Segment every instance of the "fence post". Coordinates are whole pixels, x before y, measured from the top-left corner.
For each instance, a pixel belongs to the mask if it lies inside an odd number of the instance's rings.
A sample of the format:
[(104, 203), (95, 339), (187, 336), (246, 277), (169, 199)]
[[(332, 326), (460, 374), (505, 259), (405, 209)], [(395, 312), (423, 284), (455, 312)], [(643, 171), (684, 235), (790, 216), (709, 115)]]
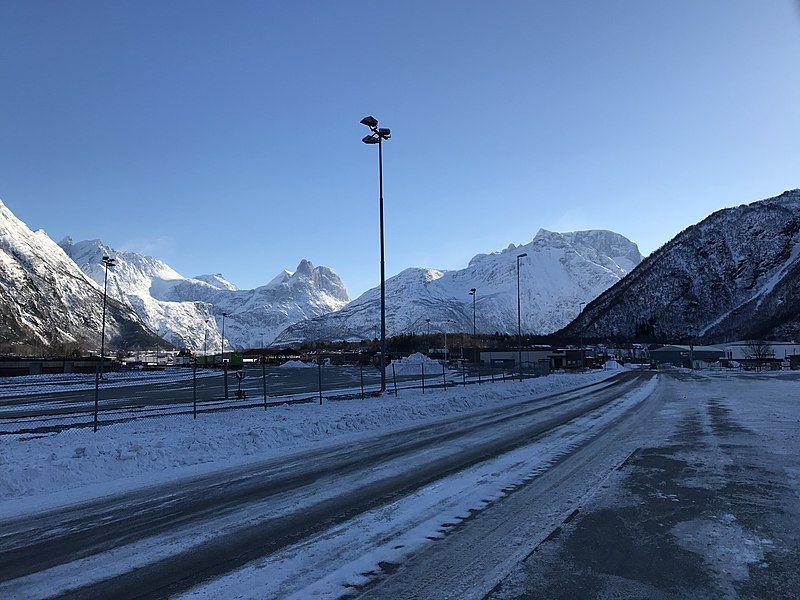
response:
[(193, 419), (196, 419), (197, 413), (197, 381), (196, 377), (197, 371), (197, 361), (195, 356), (193, 363)]
[(321, 405), (323, 404), (322, 387), (322, 370), (321, 357), (318, 360), (318, 376), (319, 398), (319, 404)]
[(463, 386), (466, 387), (466, 364), (464, 363), (462, 363), (462, 376)]
[(223, 363), (224, 385), (224, 394), (226, 401), (229, 397), (228, 388), (228, 370), (227, 363)]
[(394, 364), (392, 364), (392, 371), (394, 388), (395, 394), (396, 398), (398, 394), (396, 377), (395, 368)]
[(445, 363), (442, 363), (443, 386), (446, 391), (446, 370)]
[(424, 362), (421, 363), (422, 384), (422, 394), (426, 393), (425, 392), (425, 379), (424, 366)]
[(264, 406), (265, 412), (267, 409), (267, 400), (266, 383), (265, 360), (263, 356), (261, 361), (262, 371), (262, 383), (264, 399)]
[(364, 400), (365, 398), (364, 386), (363, 373), (363, 363), (359, 357), (360, 377), (361, 395), (361, 399)]

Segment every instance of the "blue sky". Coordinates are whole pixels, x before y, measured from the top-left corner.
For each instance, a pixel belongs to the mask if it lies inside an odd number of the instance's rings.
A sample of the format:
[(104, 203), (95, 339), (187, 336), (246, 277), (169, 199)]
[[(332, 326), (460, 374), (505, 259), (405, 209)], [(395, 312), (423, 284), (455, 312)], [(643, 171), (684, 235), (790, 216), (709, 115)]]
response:
[(412, 266), (459, 268), (475, 254), (530, 241), (538, 229), (608, 228), (632, 238), (646, 254), (714, 210), (774, 195), (800, 185), (800, 13), (797, 2), (776, 0), (495, 2), (45, 2), (4, 0), (0, 2), (0, 197), (23, 220), (55, 237), (102, 238), (113, 246), (156, 254), (185, 275), (220, 271), (243, 288), (262, 284), (305, 257), (338, 270), (353, 296), (377, 283), (377, 149), (361, 144), (361, 117), (372, 113), (394, 132), (384, 151), (388, 273)]

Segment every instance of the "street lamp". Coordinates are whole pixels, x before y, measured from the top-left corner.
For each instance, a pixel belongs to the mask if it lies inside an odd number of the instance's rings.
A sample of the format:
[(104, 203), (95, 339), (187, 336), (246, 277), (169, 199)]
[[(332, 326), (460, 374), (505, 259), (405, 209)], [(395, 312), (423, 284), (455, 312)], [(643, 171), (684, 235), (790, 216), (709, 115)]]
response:
[(381, 358), (380, 362), (381, 378), (381, 392), (386, 391), (386, 334), (385, 311), (385, 262), (384, 239), (384, 216), (382, 182), (382, 142), (391, 138), (390, 128), (378, 128), (378, 120), (371, 116), (362, 118), (361, 123), (370, 129), (371, 134), (366, 136), (361, 140), (366, 144), (377, 144), (379, 153), (379, 210), (380, 232), (380, 242), (381, 312)]
[(228, 391), (227, 368), (224, 358), (225, 327), (225, 318), (227, 315), (224, 311), (222, 314), (222, 329), (221, 352), (221, 365), (223, 370), (224, 388), (224, 396), (227, 401), (229, 395)]
[(103, 297), (102, 317), (101, 334), (101, 345), (99, 365), (96, 371), (94, 416), (93, 431), (97, 432), (98, 422), (99, 398), (99, 382), (102, 377), (102, 373), (104, 352), (105, 324), (107, 296), (108, 269), (116, 265), (115, 259), (105, 255), (102, 259), (105, 267)]
[[(477, 296), (476, 292), (476, 288), (471, 288), (469, 293), (473, 298), (473, 339), (476, 335), (476, 296)], [(473, 341), (474, 344), (474, 338)]]
[(517, 255), (516, 259), (518, 303), (518, 359), (520, 371), (520, 381), (522, 381), (522, 361), (521, 324), (521, 305), (520, 282), (520, 259), (527, 256), (527, 253), (524, 253)]
[(222, 314), (222, 328), (221, 351), (221, 361), (224, 362), (224, 352), (225, 330), (225, 319), (227, 315), (224, 311)]
[[(583, 350), (583, 342), (582, 329), (579, 335), (579, 348)], [(586, 302), (580, 302), (579, 305), (579, 313), (578, 317), (582, 313), (583, 307), (586, 306)]]

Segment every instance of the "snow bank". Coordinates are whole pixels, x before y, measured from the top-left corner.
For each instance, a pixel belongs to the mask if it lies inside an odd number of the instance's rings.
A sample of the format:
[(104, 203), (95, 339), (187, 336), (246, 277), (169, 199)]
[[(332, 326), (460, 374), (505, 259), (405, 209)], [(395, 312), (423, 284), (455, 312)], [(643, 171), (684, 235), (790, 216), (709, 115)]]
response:
[(343, 442), (453, 415), (526, 400), (534, 396), (593, 383), (612, 376), (613, 372), (599, 371), (579, 374), (558, 374), (526, 380), (428, 391), (424, 396), (419, 391), (403, 390), (397, 398), (391, 395), (363, 400), (334, 401), (318, 404), (286, 405), (265, 411), (257, 409), (203, 414), (196, 420), (188, 416), (144, 419), (101, 427), (95, 435), (90, 429), (72, 429), (45, 436), (0, 436), (0, 515), (33, 509), (37, 505), (69, 501), (65, 490), (92, 485), (91, 491), (79, 490), (75, 499), (118, 491), (283, 455), (292, 450), (304, 450), (335, 442)]
[(317, 366), (316, 364), (303, 362), (301, 361), (291, 360), (279, 365), (279, 367), (286, 368), (313, 368)]
[(414, 353), (407, 357), (392, 361), (389, 365), (389, 373), (391, 373), (391, 367), (394, 366), (394, 373), (398, 376), (417, 375), (421, 375), (424, 367), (424, 373), (434, 375), (441, 374), (442, 365), (440, 361), (434, 360), (421, 353)]

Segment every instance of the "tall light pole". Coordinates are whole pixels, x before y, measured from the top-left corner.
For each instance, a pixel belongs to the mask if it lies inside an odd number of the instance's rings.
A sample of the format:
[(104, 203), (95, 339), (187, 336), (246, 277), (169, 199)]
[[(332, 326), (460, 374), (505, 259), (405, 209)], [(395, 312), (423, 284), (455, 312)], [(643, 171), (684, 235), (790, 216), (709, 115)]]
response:
[(378, 121), (372, 115), (362, 118), (361, 123), (370, 129), (371, 134), (366, 136), (361, 140), (366, 144), (377, 144), (379, 151), (379, 200), (380, 242), (381, 314), (381, 358), (380, 362), (381, 378), (381, 392), (386, 391), (386, 352), (385, 295), (385, 261), (384, 238), (384, 215), (382, 181), (382, 142), (391, 138), (391, 131), (387, 128), (378, 128)]
[(520, 259), (527, 256), (526, 252), (516, 256), (517, 281), (518, 311), (518, 358), (520, 373), (520, 380), (522, 380), (522, 354), (521, 331), (521, 304), (520, 281)]
[[(579, 347), (582, 351), (583, 347), (583, 342), (582, 329), (579, 335)], [(580, 302), (579, 305), (579, 313), (578, 317), (582, 313), (583, 307), (586, 306), (586, 302)]]
[(221, 362), (225, 363), (224, 362), (224, 353), (225, 331), (225, 319), (228, 313), (222, 312), (222, 321), (221, 344)]
[(224, 396), (227, 401), (229, 395), (228, 392), (227, 367), (224, 358), (225, 327), (225, 318), (227, 315), (224, 311), (222, 314), (222, 329), (221, 352), (221, 366), (223, 370), (224, 388)]
[(108, 256), (103, 256), (102, 260), (105, 268), (102, 313), (101, 338), (101, 345), (99, 365), (96, 371), (94, 412), (93, 429), (96, 433), (98, 425), (99, 395), (99, 384), (102, 374), (104, 352), (105, 330), (105, 324), (107, 297), (108, 269), (116, 264), (115, 259)]
[[(476, 336), (476, 298), (477, 294), (476, 292), (476, 288), (470, 288), (469, 295), (473, 296), (473, 339)], [(473, 340), (475, 344), (474, 339)]]

